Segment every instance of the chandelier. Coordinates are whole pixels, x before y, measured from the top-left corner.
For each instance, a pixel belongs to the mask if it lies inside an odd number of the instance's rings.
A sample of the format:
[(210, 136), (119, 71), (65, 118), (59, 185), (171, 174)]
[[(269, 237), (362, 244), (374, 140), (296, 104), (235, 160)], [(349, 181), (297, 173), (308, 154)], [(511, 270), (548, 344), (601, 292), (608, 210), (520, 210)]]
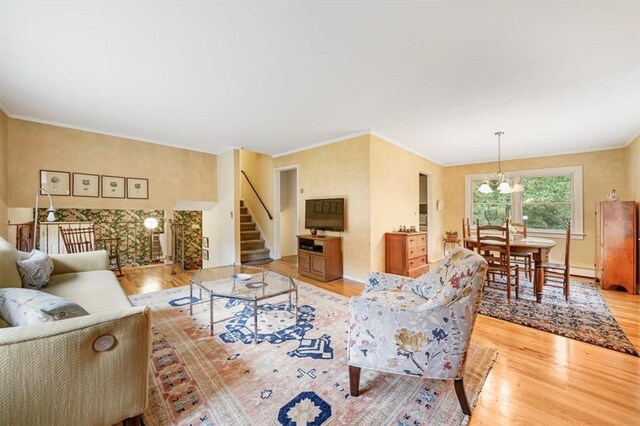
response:
[(519, 178), (511, 178), (502, 172), (501, 167), (501, 142), (500, 138), (505, 132), (499, 131), (495, 133), (498, 140), (498, 172), (490, 175), (485, 179), (478, 189), (478, 192), (485, 194), (494, 192), (490, 184), (497, 185), (497, 192), (504, 194), (509, 194), (515, 192), (521, 192), (524, 190), (523, 186), (520, 182)]

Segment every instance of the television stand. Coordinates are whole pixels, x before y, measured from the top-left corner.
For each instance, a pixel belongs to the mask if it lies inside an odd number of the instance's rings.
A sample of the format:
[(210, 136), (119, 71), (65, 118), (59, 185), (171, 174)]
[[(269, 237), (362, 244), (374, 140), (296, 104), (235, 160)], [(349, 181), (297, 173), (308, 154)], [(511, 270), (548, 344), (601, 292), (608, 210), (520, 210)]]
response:
[(331, 281), (342, 277), (343, 271), (341, 237), (329, 236), (298, 235), (298, 270), (300, 275), (316, 279), (320, 281)]

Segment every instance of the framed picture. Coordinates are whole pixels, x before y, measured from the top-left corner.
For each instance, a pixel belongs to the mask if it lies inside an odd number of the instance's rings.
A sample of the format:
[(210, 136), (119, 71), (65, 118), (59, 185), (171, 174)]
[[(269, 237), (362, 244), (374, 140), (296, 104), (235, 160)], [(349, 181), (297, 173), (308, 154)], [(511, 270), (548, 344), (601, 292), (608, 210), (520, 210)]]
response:
[[(62, 171), (40, 170), (40, 187), (48, 191), (50, 195), (65, 196), (71, 195), (70, 186), (70, 173)], [(45, 195), (47, 193), (40, 191), (41, 195)]]
[(100, 179), (99, 175), (79, 173), (73, 172), (73, 196), (84, 197), (99, 197), (99, 183)]
[(132, 199), (148, 199), (148, 179), (142, 178), (127, 178), (127, 198)]
[(102, 189), (101, 193), (103, 198), (125, 198), (125, 178), (123, 177), (102, 175)]
[(209, 238), (207, 237), (203, 237), (202, 247), (203, 246), (205, 248), (209, 248)]
[(203, 261), (204, 260), (209, 260), (209, 251), (207, 249), (203, 249), (202, 252)]

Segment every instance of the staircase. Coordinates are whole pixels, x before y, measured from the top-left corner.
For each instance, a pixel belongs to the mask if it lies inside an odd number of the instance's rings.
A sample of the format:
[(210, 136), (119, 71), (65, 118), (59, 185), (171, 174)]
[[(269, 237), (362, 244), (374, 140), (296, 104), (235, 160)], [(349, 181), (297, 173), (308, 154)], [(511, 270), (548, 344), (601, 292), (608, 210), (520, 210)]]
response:
[(256, 223), (242, 200), (240, 202), (240, 231), (241, 253), (241, 264), (262, 264), (271, 262), (270, 253), (269, 249), (265, 247), (265, 241), (260, 238), (260, 232), (256, 228)]

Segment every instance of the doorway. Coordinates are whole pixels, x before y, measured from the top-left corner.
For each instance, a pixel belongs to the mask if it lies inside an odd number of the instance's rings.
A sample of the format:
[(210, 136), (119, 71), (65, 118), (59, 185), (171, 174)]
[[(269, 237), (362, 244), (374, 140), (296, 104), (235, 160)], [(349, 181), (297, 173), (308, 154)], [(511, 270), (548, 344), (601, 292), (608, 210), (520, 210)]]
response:
[(292, 166), (275, 170), (275, 202), (276, 210), (274, 219), (275, 231), (275, 239), (274, 258), (297, 265), (297, 235), (299, 230), (298, 217), (298, 173), (297, 166)]
[(428, 230), (429, 203), (428, 202), (429, 198), (428, 189), (428, 175), (420, 173), (419, 178), (419, 231), (423, 232), (427, 232)]

